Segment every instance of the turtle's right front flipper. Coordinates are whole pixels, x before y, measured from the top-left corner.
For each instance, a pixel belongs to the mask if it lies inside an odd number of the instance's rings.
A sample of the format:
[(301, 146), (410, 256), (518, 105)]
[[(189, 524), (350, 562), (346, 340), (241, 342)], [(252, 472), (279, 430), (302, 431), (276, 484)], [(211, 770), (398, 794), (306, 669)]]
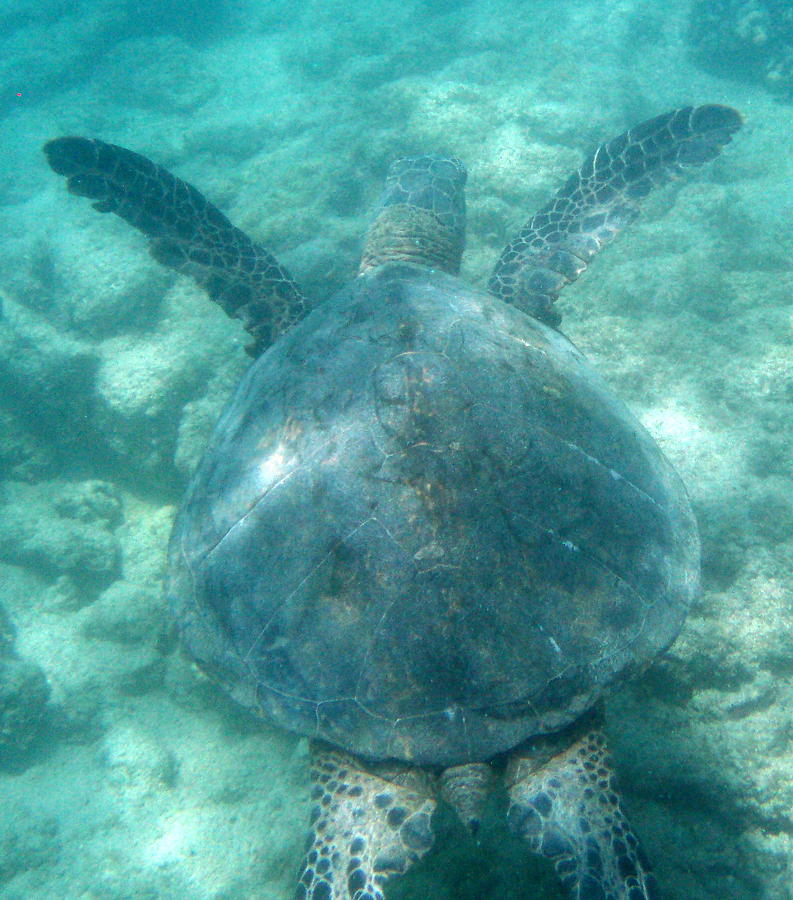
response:
[(685, 171), (715, 158), (743, 123), (740, 114), (729, 106), (705, 105), (674, 110), (642, 123), (597, 148), (549, 202), (531, 218), (504, 250), (492, 273), (488, 286), (491, 293), (555, 327), (561, 320), (553, 305), (563, 287), (577, 278), (600, 248), (614, 238), (637, 214), (640, 201), (653, 189)]
[(94, 209), (117, 214), (150, 238), (150, 252), (156, 260), (194, 278), (224, 310), (230, 316), (240, 319), (254, 340), (247, 350), (256, 356), (286, 330), (307, 314), (307, 303), (297, 284), (272, 255), (237, 228), (195, 188), (144, 157), (127, 149), (98, 140), (78, 137), (61, 137), (45, 143), (44, 150), (51, 169), (67, 178), (69, 192), (94, 199)]

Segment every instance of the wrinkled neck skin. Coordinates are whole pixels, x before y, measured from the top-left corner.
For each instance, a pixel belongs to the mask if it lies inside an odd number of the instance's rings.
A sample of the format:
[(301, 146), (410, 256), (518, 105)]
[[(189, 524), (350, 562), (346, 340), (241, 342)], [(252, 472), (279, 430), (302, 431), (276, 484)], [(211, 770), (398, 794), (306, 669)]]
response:
[(432, 212), (417, 207), (401, 204), (383, 208), (369, 229), (359, 269), (359, 274), (389, 262), (401, 261), (441, 270), (453, 275), (459, 274), (462, 251), (462, 243), (455, 229), (442, 225)]

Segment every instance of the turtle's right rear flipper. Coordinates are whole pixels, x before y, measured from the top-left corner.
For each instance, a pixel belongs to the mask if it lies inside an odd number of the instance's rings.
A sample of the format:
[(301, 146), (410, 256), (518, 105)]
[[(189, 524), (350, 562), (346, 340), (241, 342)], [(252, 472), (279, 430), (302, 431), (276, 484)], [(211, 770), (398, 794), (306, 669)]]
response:
[(304, 317), (308, 310), (304, 296), (289, 274), (268, 251), (254, 243), (246, 234), (237, 228), (195, 188), (144, 157), (127, 149), (98, 140), (64, 136), (45, 143), (44, 150), (51, 169), (67, 178), (69, 192), (94, 199), (94, 208), (101, 212), (113, 212), (147, 235), (150, 240), (150, 252), (156, 260), (194, 278), (224, 310), (230, 316), (240, 319), (254, 340), (247, 350), (255, 356), (292, 325)]

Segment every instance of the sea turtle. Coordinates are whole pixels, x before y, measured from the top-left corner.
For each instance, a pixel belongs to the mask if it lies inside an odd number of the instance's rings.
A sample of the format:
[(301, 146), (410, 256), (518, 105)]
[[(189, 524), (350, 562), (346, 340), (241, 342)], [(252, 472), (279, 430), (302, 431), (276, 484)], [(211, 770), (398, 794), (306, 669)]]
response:
[(735, 109), (711, 105), (676, 110), (644, 122), (600, 147), (508, 244), (484, 292), (457, 278), (464, 241), (466, 171), (459, 159), (425, 155), (393, 162), (355, 280), (312, 310), (295, 282), (273, 256), (236, 228), (196, 190), (142, 156), (97, 140), (66, 136), (45, 144), (47, 160), (75, 194), (91, 197), (100, 212), (114, 212), (150, 236), (154, 258), (195, 278), (228, 313), (243, 320), (256, 358), (222, 415), (178, 513), (170, 545), (168, 596), (184, 642), (192, 657), (241, 704), (310, 739), (313, 781), (311, 831), (296, 896), (313, 900), (383, 898), (384, 883), (423, 856), (433, 843), (432, 816), (439, 798), (449, 803), (474, 832), (493, 779), (504, 779), (510, 830), (552, 861), (561, 880), (577, 900), (657, 898), (656, 882), (622, 808), (603, 737), (601, 700), (609, 689), (642, 669), (674, 640), (699, 585), (697, 527), (681, 481), (652, 439), (557, 328), (556, 296), (636, 213), (638, 203), (655, 185), (715, 157), (742, 123)]

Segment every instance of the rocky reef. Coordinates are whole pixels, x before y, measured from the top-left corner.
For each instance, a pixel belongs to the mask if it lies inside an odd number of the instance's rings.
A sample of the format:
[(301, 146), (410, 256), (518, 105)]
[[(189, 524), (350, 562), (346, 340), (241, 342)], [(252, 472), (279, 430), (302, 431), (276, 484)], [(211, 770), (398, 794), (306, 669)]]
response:
[(793, 102), (793, 8), (787, 0), (698, 0), (692, 6), (689, 23), (689, 37), (694, 58), (705, 70), (715, 74), (737, 79), (757, 81), (780, 98)]

